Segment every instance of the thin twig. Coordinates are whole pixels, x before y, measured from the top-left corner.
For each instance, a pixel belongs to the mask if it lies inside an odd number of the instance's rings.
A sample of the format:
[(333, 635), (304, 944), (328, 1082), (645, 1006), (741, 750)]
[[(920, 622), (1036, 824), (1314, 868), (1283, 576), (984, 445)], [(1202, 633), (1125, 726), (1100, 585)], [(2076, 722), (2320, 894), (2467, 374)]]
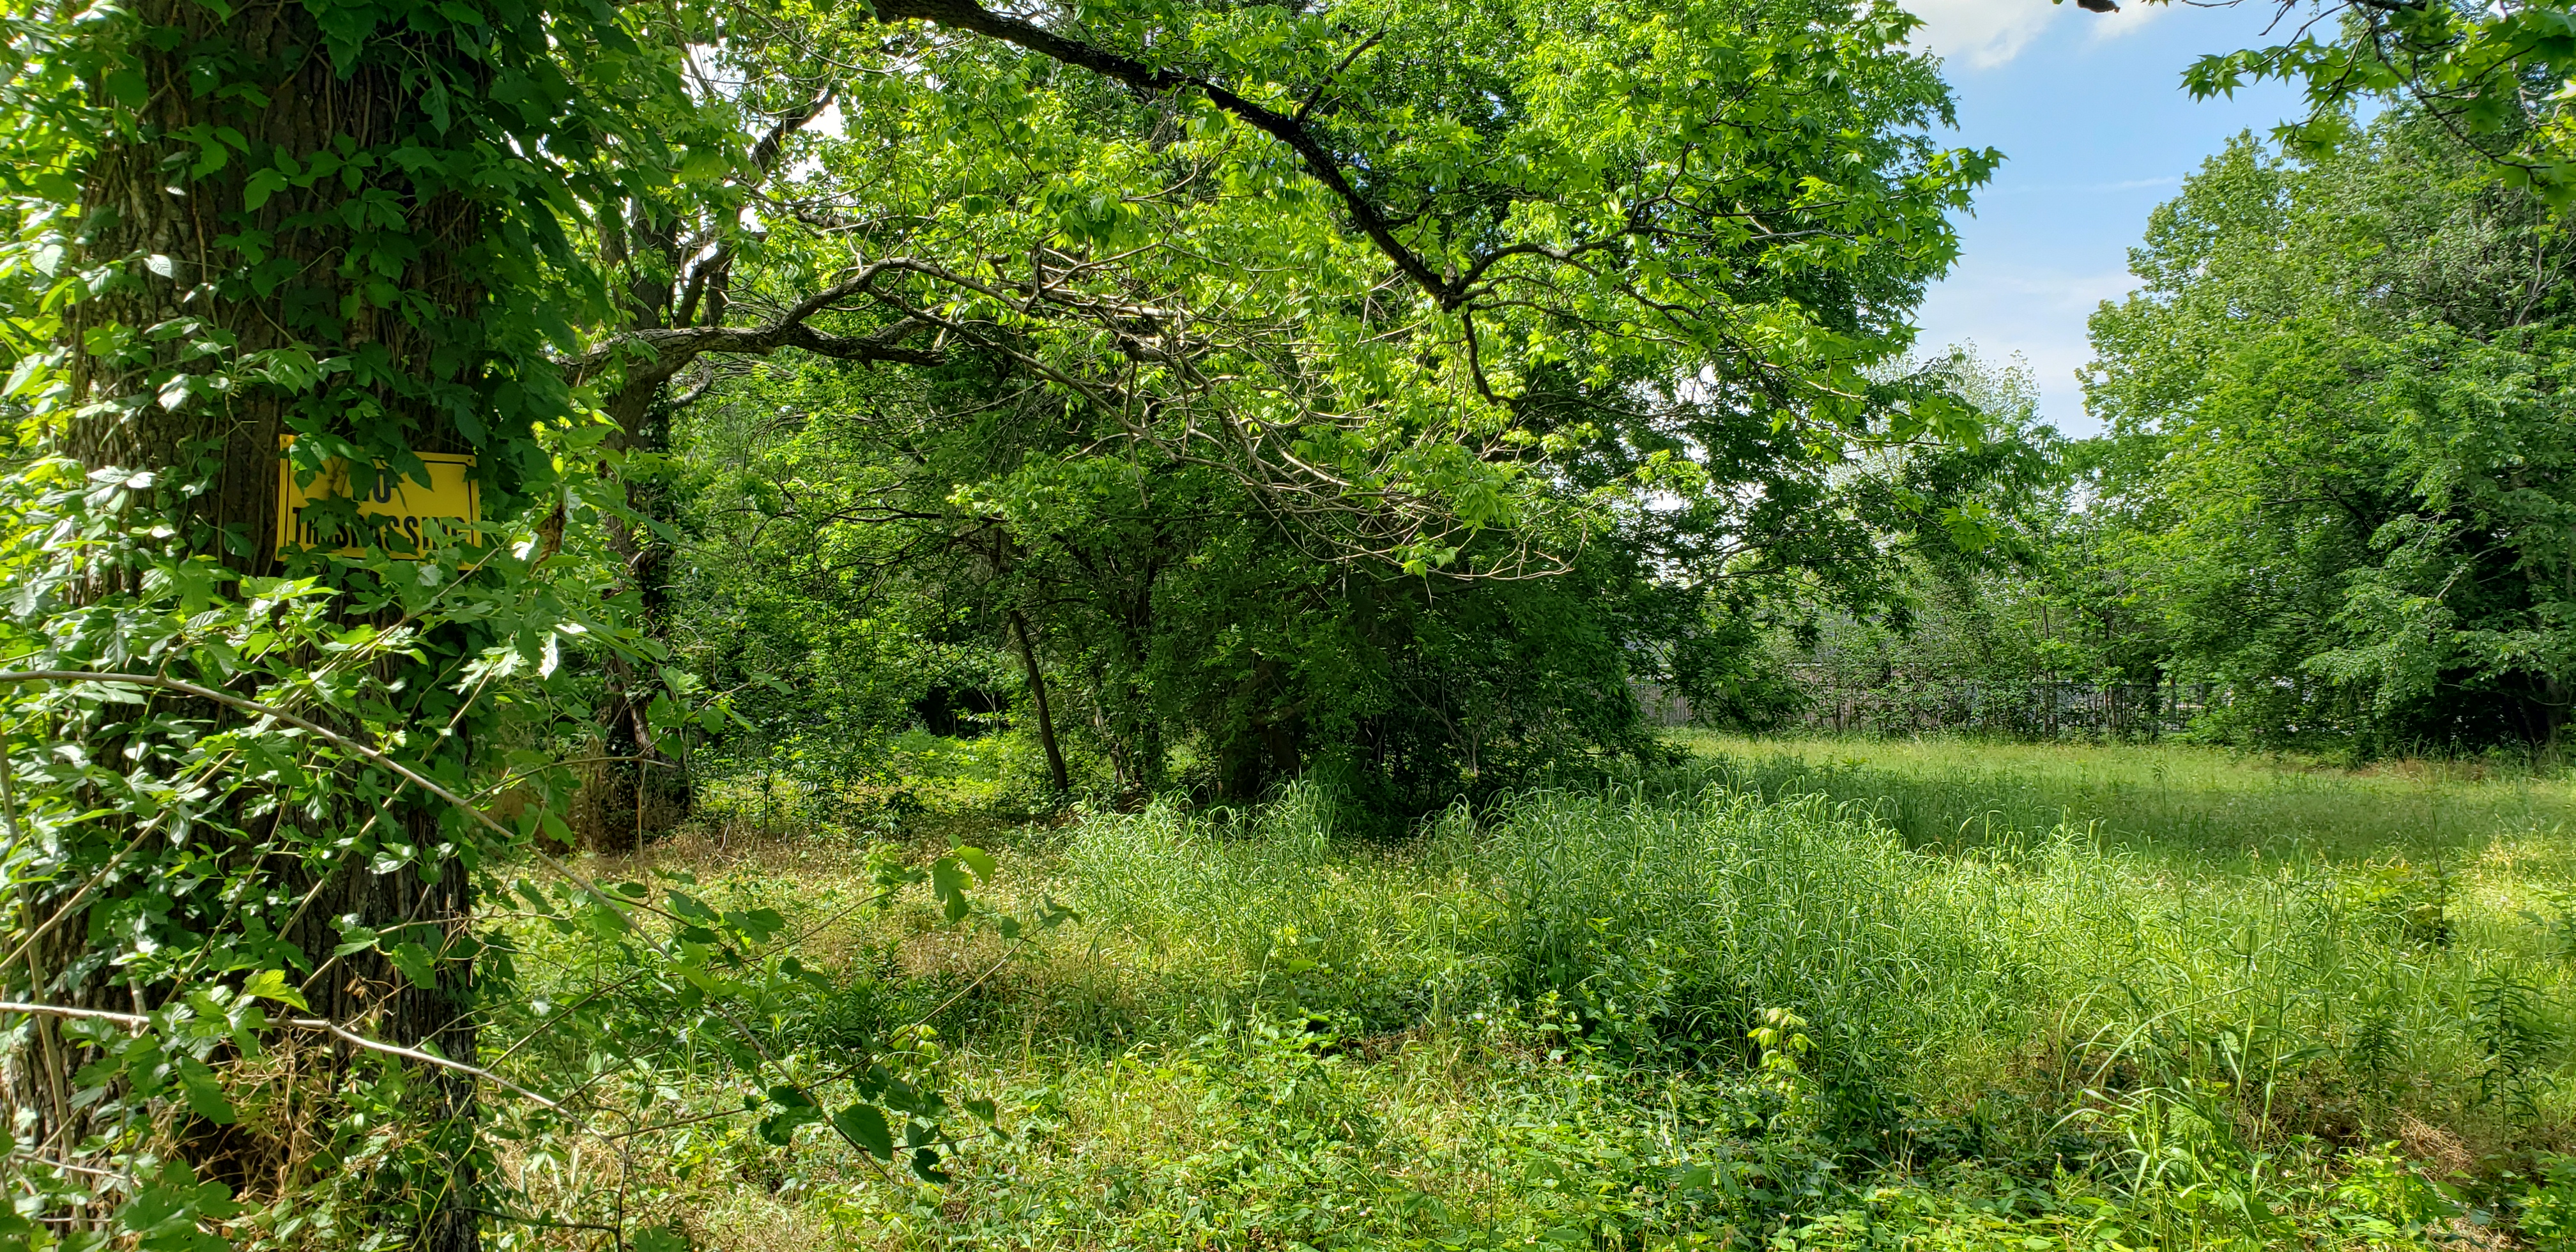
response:
[[(68, 670), (38, 670), (34, 671), (0, 671), (0, 683), (51, 682), (131, 685), (177, 692), (269, 718), (294, 726), (355, 754), (407, 780), (459, 810), (506, 841), (515, 843), (518, 835), (457, 794), (368, 744), (277, 707), (190, 682), (154, 675)], [(645, 900), (614, 896), (543, 850), (532, 846), (527, 850), (542, 863), (603, 903), (648, 911), (681, 921)]]
[(604, 1135), (601, 1137), (614, 1141), (738, 1115), (751, 1111), (747, 1108), (732, 1108)]
[[(277, 707), (195, 683), (154, 675), (68, 670), (0, 671), (0, 683), (46, 682), (123, 684), (177, 692), (286, 723), (353, 753), (417, 785), (513, 844), (517, 836), (469, 801), (368, 744)], [(353, 1044), (482, 1077), (561, 1113), (562, 1106), (484, 1070), (413, 1050), (365, 1039), (323, 1019), (284, 1019), (296, 1025), (329, 1030)], [(612, 895), (543, 850), (530, 845), (527, 850), (543, 864), (613, 910), (618, 906), (650, 912), (683, 925), (685, 921), (641, 898), (631, 899)], [(0, 1011), (52, 1013), (144, 1024), (149, 1020), (138, 1015), (47, 1006), (0, 1003)], [(751, 1028), (728, 1009), (714, 1009), (763, 1063), (775, 1067), (778, 1061)], [(672, 959), (668, 948), (640, 926), (633, 933), (665, 961)], [(835, 1124), (835, 1134), (866, 1156), (865, 1149)], [(598, 1134), (573, 1114), (586, 1133)]]
[[(566, 1112), (560, 1104), (485, 1069), (412, 1048), (387, 1043), (360, 1035), (335, 1022), (320, 1018), (276, 1018), (271, 1023), (326, 1031), (356, 1047), (416, 1061), (485, 1079), (558, 1113)], [(102, 1020), (134, 1028), (150, 1028), (153, 1019), (146, 1015), (76, 1007), (0, 1000), (0, 1013), (12, 1012), (70, 1018)]]

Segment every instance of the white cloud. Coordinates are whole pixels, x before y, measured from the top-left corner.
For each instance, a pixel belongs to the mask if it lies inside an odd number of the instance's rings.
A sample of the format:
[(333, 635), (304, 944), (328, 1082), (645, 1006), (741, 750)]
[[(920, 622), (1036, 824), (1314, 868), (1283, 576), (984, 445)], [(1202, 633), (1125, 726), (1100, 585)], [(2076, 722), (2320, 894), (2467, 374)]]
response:
[(2042, 413), (2069, 433), (2089, 433), (2099, 426), (2085, 414), (2075, 372), (2092, 358), (2087, 321), (2101, 301), (2120, 299), (2140, 283), (2123, 269), (2088, 272), (1999, 261), (1967, 264), (1931, 290), (1920, 312), (1920, 350), (1929, 352), (1953, 343), (1974, 343), (1982, 352), (1999, 359), (2016, 352), (2026, 357), (2042, 394)]
[(2081, 11), (2070, 1), (2052, 4), (2051, 0), (1900, 0), (1904, 7), (1925, 22), (1914, 34), (1913, 43), (1942, 57), (1978, 70), (1993, 69), (2014, 59), (2043, 32), (2070, 13), (2083, 21), (2092, 43), (2123, 37), (2141, 30), (2170, 6), (2139, 0), (2123, 0), (2120, 13), (2098, 14)]
[(1924, 20), (1912, 42), (1946, 59), (1964, 61), (1970, 68), (1989, 69), (2010, 61), (2069, 7), (2044, 0), (1902, 0), (1903, 7)]

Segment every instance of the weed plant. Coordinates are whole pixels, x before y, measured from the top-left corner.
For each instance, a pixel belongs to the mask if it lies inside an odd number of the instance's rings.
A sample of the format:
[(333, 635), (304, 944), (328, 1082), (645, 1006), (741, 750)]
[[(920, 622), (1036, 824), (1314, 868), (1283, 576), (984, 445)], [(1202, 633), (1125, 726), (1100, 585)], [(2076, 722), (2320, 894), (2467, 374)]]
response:
[[(1305, 788), (1243, 810), (1095, 812), (1012, 836), (999, 904), (1065, 900), (1080, 923), (1012, 941), (906, 910), (830, 921), (859, 855), (832, 841), (683, 841), (631, 868), (694, 871), (712, 896), (779, 909), (848, 1030), (883, 1036), (920, 1025), (947, 1083), (998, 1100), (1002, 1134), (961, 1154), (948, 1189), (892, 1184), (822, 1137), (770, 1145), (726, 1112), (741, 1081), (705, 1058), (617, 1081), (690, 1125), (615, 1179), (622, 1203), (665, 1206), (707, 1244), (731, 1247), (1350, 1247), (2199, 1248), (2543, 1245), (2576, 1224), (2576, 1171), (2557, 1155), (2570, 1137), (2567, 867), (2554, 831), (2566, 794), (2553, 780), (2306, 773), (2191, 753), (2120, 750), (2062, 765), (1825, 745), (1832, 760), (1742, 753), (1604, 787), (1526, 793), (1477, 813), (1455, 809), (1401, 841), (1353, 836), (1331, 795)], [(521, 962), (567, 981), (613, 977), (584, 939), (529, 936)], [(793, 1064), (830, 1065), (832, 1038), (781, 1040)], [(597, 1158), (542, 1185), (605, 1188)]]

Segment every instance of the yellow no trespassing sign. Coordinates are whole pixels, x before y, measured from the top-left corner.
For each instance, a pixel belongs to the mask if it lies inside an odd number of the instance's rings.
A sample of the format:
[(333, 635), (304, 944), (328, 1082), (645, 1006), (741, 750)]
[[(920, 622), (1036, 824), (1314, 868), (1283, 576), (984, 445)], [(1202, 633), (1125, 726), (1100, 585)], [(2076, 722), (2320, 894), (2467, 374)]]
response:
[[(363, 557), (377, 551), (396, 558), (414, 559), (447, 541), (459, 529), (480, 520), (478, 485), (468, 476), (476, 461), (470, 454), (414, 453), (428, 470), (429, 484), (398, 475), (379, 462), (372, 487), (362, 495), (353, 492), (347, 463), (335, 458), (310, 482), (298, 485), (296, 469), (285, 454), (293, 436), (281, 439), (276, 537), (279, 547), (321, 548), (338, 541), (349, 540), (330, 550), (336, 555)], [(344, 535), (340, 524), (317, 516), (311, 507), (329, 500), (352, 500), (361, 525), (374, 532), (372, 547), (366, 534)]]

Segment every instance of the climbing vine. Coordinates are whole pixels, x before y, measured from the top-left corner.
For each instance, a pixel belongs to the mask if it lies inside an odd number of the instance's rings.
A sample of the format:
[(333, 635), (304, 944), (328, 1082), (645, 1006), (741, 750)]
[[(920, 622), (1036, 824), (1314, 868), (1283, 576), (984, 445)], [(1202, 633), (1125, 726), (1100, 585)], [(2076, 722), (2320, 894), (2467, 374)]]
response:
[[(1064, 448), (946, 493), (980, 528), (1037, 533), (1154, 464), (1201, 468), (1324, 559), (1465, 579), (1546, 575), (1645, 491), (1719, 510), (1738, 495), (1703, 467), (1782, 436), (1834, 458), (1846, 442), (1971, 434), (1974, 416), (1884, 367), (1911, 342), (1901, 312), (1956, 249), (1946, 220), (1997, 159), (1930, 143), (1948, 97), (1886, 4), (1347, 6), (1325, 16), (1149, 3), (1013, 16), (946, 0), (850, 10), (474, 0), (135, 0), (74, 11), (14, 0), (0, 79), (0, 277), (11, 450), (0, 492), (0, 784), (7, 838), (0, 1024), (13, 1204), (0, 1236), (46, 1247), (121, 1233), (160, 1246), (208, 1245), (225, 1225), (305, 1240), (464, 1249), (524, 1213), (495, 1161), (493, 1133), (627, 1143), (585, 1107), (481, 1064), (584, 1028), (510, 1015), (515, 954), (492, 909), (603, 944), (676, 1033), (735, 1064), (763, 1135), (831, 1134), (865, 1157), (931, 1179), (958, 1130), (924, 1037), (899, 1031), (814, 1068), (775, 1027), (815, 985), (774, 915), (716, 907), (687, 882), (598, 883), (558, 856), (576, 763), (653, 768), (663, 733), (728, 715), (651, 637), (656, 561), (676, 540), (653, 506), (657, 424), (768, 355), (1012, 379), (1078, 425)], [(990, 858), (963, 849), (874, 866), (872, 906), (918, 886), (963, 924)]]
[[(726, 109), (688, 88), (683, 51), (704, 21), (684, 10), (463, 1), (367, 3), (153, 0), (81, 10), (15, 5), (0, 101), (11, 230), (0, 262), (14, 455), (0, 484), (0, 561), (10, 592), (0, 624), (0, 809), (5, 809), (5, 1050), (10, 1207), (0, 1210), (0, 1241), (81, 1247), (121, 1234), (155, 1247), (215, 1246), (247, 1202), (301, 1238), (462, 1249), (510, 1208), (492, 1166), (482, 1100), (503, 1099), (528, 1133), (600, 1134), (579, 1111), (481, 1068), (479, 1033), (512, 993), (509, 954), (476, 913), (498, 891), (537, 917), (611, 937), (645, 963), (685, 1015), (767, 1063), (742, 1014), (799, 972), (770, 952), (775, 923), (700, 905), (684, 891), (597, 884), (542, 849), (565, 836), (550, 727), (581, 710), (583, 659), (656, 667), (601, 538), (623, 516), (617, 433), (597, 408), (603, 374), (575, 367), (621, 325), (589, 226), (638, 198), (749, 158)], [(934, 1173), (940, 1097), (883, 1069), (843, 1078), (862, 1098), (832, 1115), (867, 1147)], [(467, 465), (475, 506), (432, 526), (383, 504), (433, 492), (431, 461)], [(966, 876), (954, 861), (880, 868), (881, 895), (925, 881), (962, 917)], [(668, 669), (656, 717), (720, 716)], [(781, 1074), (770, 1098), (802, 1108), (830, 1095)], [(489, 811), (506, 789), (538, 798), (509, 823)]]

